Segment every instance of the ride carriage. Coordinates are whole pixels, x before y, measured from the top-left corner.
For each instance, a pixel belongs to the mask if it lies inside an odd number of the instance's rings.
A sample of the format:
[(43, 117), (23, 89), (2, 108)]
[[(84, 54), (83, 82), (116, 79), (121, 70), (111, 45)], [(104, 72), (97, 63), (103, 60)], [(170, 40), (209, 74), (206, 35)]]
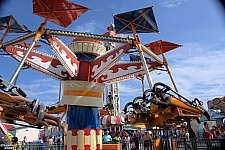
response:
[[(39, 104), (39, 100), (36, 100), (36, 105), (32, 108), (27, 102), (18, 100), (12, 97), (15, 96), (19, 96), (26, 97), (25, 91), (24, 93), (22, 89), (21, 89), (13, 85), (9, 85), (9, 83), (1, 77), (0, 78), (0, 88), (3, 92), (0, 92), (0, 118), (4, 119), (7, 123), (13, 124), (30, 127), (36, 128), (40, 128), (44, 126), (48, 126), (48, 124), (45, 120), (41, 119), (40, 118), (39, 114), (34, 116), (35, 108), (37, 108)], [(43, 111), (49, 114), (60, 114), (66, 112), (67, 110), (66, 106), (58, 104), (54, 104), (56, 105), (46, 106)], [(8, 85), (11, 88), (7, 88)], [(43, 115), (43, 114), (44, 113), (40, 114)]]
[[(203, 103), (196, 98), (192, 101), (188, 99), (179, 93), (175, 91), (167, 85), (163, 83), (157, 82), (159, 83), (155, 83), (152, 90), (149, 89), (145, 91), (141, 97), (136, 97), (133, 101), (126, 104), (124, 110), (125, 114), (127, 115), (126, 119), (126, 123), (135, 124), (139, 123), (143, 123), (146, 125), (146, 129), (151, 129), (154, 127), (169, 128), (175, 124), (180, 124), (183, 122), (189, 122), (195, 119), (200, 123), (199, 118), (203, 115), (207, 116), (205, 117), (210, 120), (210, 117), (206, 110), (203, 107)], [(158, 92), (162, 93), (167, 94), (169, 98), (169, 102), (168, 105), (165, 105), (163, 98), (159, 96)]]

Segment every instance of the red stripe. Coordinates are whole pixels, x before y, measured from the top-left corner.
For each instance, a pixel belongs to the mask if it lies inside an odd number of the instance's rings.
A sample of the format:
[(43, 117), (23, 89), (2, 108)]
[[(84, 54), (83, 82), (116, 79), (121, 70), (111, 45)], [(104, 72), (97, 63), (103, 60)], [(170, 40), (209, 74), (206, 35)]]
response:
[(100, 148), (100, 144), (95, 145), (97, 146), (96, 149), (97, 150), (102, 150)]
[(112, 116), (105, 116), (107, 117), (106, 120), (106, 124), (112, 124), (111, 117)]
[(71, 130), (72, 132), (72, 136), (77, 136), (78, 135), (77, 132), (79, 130)]
[(103, 125), (102, 121), (103, 119), (103, 117), (101, 117), (100, 120), (100, 124)]
[(84, 135), (87, 136), (91, 135), (90, 134), (90, 131), (94, 129), (84, 129), (83, 132), (84, 130)]
[(84, 148), (84, 150), (90, 150), (91, 145), (90, 147), (90, 145), (85, 145)]
[(67, 145), (64, 145), (64, 150), (67, 150)]
[(101, 133), (100, 134), (101, 129), (97, 129), (96, 131), (96, 135), (100, 135)]
[(3, 124), (6, 128), (8, 130), (12, 128), (14, 126), (9, 124), (4, 123)]
[[(106, 124), (105, 122), (106, 125), (115, 124), (119, 125), (123, 124), (122, 120), (121, 120), (123, 116), (110, 116), (106, 115), (108, 116), (104, 116), (100, 118), (100, 121), (101, 125), (104, 125), (103, 120), (103, 118), (106, 119)], [(115, 123), (111, 121), (115, 120)]]
[(116, 124), (121, 124), (121, 121), (119, 116), (115, 116), (116, 118)]
[(72, 145), (72, 150), (77, 150), (78, 148), (78, 146), (76, 145)]

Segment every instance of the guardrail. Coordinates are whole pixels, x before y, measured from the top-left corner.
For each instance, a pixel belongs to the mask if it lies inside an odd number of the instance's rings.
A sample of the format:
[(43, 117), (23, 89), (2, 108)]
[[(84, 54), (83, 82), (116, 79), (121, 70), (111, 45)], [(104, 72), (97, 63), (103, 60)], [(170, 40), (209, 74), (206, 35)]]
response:
[(177, 139), (173, 138), (175, 139), (160, 139), (160, 143), (157, 148), (155, 144), (152, 149), (167, 150), (224, 150), (225, 148), (225, 139), (195, 139), (187, 139), (183, 138), (181, 139)]
[[(148, 150), (225, 150), (225, 139), (190, 139), (188, 140), (184, 138), (161, 138), (150, 141), (149, 140), (149, 145)], [(13, 145), (7, 145), (1, 144), (0, 146), (0, 150), (64, 150), (64, 145), (60, 144), (50, 144), (52, 145), (46, 144), (41, 144), (29, 143), (25, 145), (27, 146), (17, 145), (19, 146)], [(139, 141), (138, 146), (139, 147), (134, 149), (136, 150), (144, 150), (144, 145), (143, 141)], [(132, 143), (128, 146), (130, 150), (132, 149)], [(121, 145), (121, 149), (123, 149), (122, 144)]]
[(33, 144), (26, 144), (25, 146), (21, 145), (9, 145), (1, 144), (0, 146), (0, 150), (64, 150), (64, 145), (60, 144), (35, 144), (31, 143)]

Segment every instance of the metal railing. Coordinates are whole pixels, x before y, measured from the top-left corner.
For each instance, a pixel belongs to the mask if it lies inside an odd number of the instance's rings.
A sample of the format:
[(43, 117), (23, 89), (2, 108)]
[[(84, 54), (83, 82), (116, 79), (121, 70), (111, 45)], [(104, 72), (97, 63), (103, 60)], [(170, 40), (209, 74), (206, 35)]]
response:
[[(149, 141), (149, 147), (146, 149), (151, 150), (225, 150), (225, 139), (190, 139), (188, 140), (184, 138), (176, 138), (170, 139), (172, 138), (164, 139), (166, 138), (162, 138), (160, 139), (156, 139), (152, 141)], [(11, 145), (7, 145), (1, 144), (0, 146), (0, 150), (64, 150), (64, 145), (62, 144), (44, 144), (46, 143), (40, 144), (33, 143), (29, 143), (25, 145), (27, 146), (17, 145), (19, 146)], [(121, 150), (144, 150), (144, 143), (143, 141), (139, 141), (138, 146), (138, 148), (136, 148), (132, 149), (132, 144), (131, 142), (127, 149), (121, 146)]]
[(162, 150), (224, 150), (224, 147), (225, 139), (191, 139), (187, 139), (183, 138), (181, 139), (177, 139), (173, 138), (175, 139), (161, 139), (160, 141), (160, 145)]
[(0, 146), (0, 150), (64, 150), (64, 145), (62, 144), (44, 144), (46, 143), (41, 144), (29, 143), (25, 145), (7, 145), (1, 144)]
[[(150, 146), (148, 146), (147, 150), (225, 150), (225, 139), (190, 139), (188, 140), (184, 138), (162, 138), (160, 139), (156, 139), (151, 141), (147, 141), (150, 143), (146, 144)], [(142, 141), (138, 143), (138, 148), (134, 148), (134, 150), (144, 150), (144, 148), (146, 149), (144, 146), (145, 145), (143, 141)], [(133, 150), (131, 145), (133, 144), (131, 142), (130, 144), (130, 149)], [(126, 149), (121, 149), (124, 150), (128, 150)]]

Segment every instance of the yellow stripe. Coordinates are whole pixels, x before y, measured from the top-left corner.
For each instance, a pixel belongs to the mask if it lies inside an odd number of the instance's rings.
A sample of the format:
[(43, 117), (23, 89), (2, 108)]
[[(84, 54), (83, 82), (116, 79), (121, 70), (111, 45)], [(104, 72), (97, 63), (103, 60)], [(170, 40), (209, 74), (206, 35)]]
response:
[(102, 93), (100, 92), (87, 91), (73, 90), (64, 90), (64, 95), (67, 96), (65, 95), (70, 96), (84, 96), (93, 97), (102, 98)]

